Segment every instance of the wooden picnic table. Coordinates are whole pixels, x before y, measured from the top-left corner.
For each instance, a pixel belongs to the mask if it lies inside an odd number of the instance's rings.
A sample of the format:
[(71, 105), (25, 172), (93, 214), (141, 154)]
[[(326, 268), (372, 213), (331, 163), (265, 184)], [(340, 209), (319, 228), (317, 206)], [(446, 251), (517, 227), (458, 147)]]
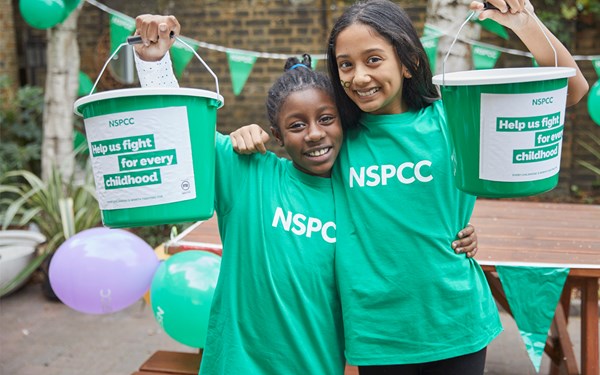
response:
[[(529, 202), (506, 200), (478, 199), (471, 221), (475, 225), (479, 241), (477, 259), (485, 272), (495, 298), (507, 312), (511, 312), (495, 269), (495, 265), (558, 267), (569, 267), (570, 270), (546, 345), (545, 351), (552, 361), (550, 374), (555, 375), (562, 373), (568, 374), (599, 375), (598, 337), (598, 283), (600, 276), (600, 205), (590, 205)], [(167, 244), (167, 252), (172, 253), (193, 249), (207, 250), (220, 254), (221, 244), (215, 217), (207, 221), (196, 223)], [(579, 372), (567, 328), (572, 292), (575, 288), (581, 290), (581, 372)], [(355, 373), (357, 369), (348, 367), (347, 373)]]
[[(570, 374), (600, 375), (599, 357), (598, 283), (600, 276), (600, 205), (528, 202), (504, 200), (490, 200), (478, 199), (471, 221), (476, 229), (479, 242), (479, 252), (476, 257), (485, 272), (494, 297), (507, 312), (511, 312), (494, 266), (507, 265), (517, 266), (564, 267), (570, 269), (561, 298), (561, 303), (557, 307), (550, 333), (546, 343), (545, 351), (552, 360), (550, 374), (554, 375), (562, 373)], [(572, 293), (574, 289), (580, 289), (581, 298), (581, 372), (579, 372), (575, 356), (567, 329)]]

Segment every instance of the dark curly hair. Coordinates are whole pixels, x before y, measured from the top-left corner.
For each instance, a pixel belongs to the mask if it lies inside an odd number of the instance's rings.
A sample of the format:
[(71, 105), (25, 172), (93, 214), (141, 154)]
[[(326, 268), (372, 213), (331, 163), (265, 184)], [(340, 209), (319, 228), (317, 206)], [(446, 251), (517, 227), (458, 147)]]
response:
[(337, 37), (343, 30), (352, 25), (358, 23), (368, 26), (385, 39), (393, 46), (400, 61), (408, 70), (412, 77), (404, 80), (402, 96), (408, 107), (412, 110), (418, 110), (428, 106), (440, 97), (436, 86), (432, 82), (432, 73), (427, 56), (412, 22), (404, 10), (398, 5), (388, 0), (369, 0), (358, 2), (348, 8), (334, 25), (329, 38), (327, 53), (327, 63), (329, 75), (334, 85), (334, 94), (344, 129), (356, 128), (362, 111), (348, 96), (340, 84), (340, 78), (335, 55)]

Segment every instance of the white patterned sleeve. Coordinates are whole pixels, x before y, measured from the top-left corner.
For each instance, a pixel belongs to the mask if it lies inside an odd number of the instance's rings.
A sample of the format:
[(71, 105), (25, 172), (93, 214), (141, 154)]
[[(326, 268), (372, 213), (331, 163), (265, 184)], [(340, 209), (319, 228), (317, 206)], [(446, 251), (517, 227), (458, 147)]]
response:
[(154, 62), (145, 61), (141, 59), (135, 51), (134, 52), (135, 63), (140, 83), (142, 87), (163, 87), (174, 88), (179, 87), (178, 82), (174, 74), (170, 57), (168, 51), (161, 60)]

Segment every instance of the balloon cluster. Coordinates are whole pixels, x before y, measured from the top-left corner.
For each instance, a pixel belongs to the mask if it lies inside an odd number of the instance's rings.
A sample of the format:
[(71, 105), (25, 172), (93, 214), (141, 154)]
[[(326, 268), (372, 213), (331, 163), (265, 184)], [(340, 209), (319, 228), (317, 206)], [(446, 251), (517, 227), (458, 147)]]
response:
[(20, 0), (19, 5), (20, 12), (25, 21), (32, 27), (40, 29), (48, 29), (62, 22), (70, 15), (72, 11), (78, 7), (82, 0)]
[(152, 309), (156, 320), (168, 335), (182, 344), (197, 348), (204, 348), (212, 299), (219, 274), (221, 257), (210, 252), (192, 250), (178, 253), (161, 262), (152, 248), (143, 239), (122, 229), (92, 228), (78, 233), (63, 243), (54, 254), (50, 263), (49, 272), (50, 283), (56, 295), (64, 304), (77, 311), (90, 314), (106, 314), (116, 312), (126, 308), (138, 301), (149, 291)]

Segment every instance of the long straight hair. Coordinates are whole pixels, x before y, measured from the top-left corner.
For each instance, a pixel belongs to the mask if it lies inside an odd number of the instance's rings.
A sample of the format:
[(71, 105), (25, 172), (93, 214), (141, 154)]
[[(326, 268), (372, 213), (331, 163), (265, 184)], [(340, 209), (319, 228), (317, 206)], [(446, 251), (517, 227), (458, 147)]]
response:
[[(358, 121), (362, 112), (358, 106), (349, 98), (340, 83), (340, 78), (335, 55), (337, 37), (343, 30), (352, 25), (358, 23), (368, 26), (389, 42), (394, 48), (401, 64), (405, 66), (412, 77), (404, 80), (402, 92), (402, 97), (410, 110), (419, 110), (429, 105), (439, 98), (439, 93), (436, 86), (432, 82), (432, 73), (427, 56), (414, 26), (405, 11), (398, 5), (388, 0), (369, 0), (358, 2), (348, 8), (335, 23), (330, 34), (327, 52), (327, 62), (328, 70), (334, 89), (334, 94), (344, 129), (350, 129), (358, 127)], [(399, 70), (397, 74), (403, 74)]]

